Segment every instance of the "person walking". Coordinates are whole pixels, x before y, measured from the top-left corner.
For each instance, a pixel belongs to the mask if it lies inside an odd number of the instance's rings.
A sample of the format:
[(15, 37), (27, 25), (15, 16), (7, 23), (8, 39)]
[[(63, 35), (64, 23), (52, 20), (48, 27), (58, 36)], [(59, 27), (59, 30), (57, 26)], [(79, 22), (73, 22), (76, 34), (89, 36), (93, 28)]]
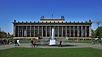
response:
[(20, 40), (18, 38), (17, 43), (19, 47), (20, 44)]

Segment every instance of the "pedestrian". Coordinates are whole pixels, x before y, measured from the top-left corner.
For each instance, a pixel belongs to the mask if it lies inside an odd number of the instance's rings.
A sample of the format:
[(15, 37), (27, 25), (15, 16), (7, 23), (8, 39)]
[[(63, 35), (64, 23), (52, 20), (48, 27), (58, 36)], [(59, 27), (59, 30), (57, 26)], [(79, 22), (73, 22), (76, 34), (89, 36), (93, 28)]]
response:
[(62, 41), (60, 39), (60, 47), (62, 47)]
[(60, 40), (58, 41), (59, 47), (62, 47), (62, 41)]
[(33, 40), (31, 40), (31, 42), (30, 46), (33, 47)]
[(13, 44), (13, 41), (11, 39), (10, 44)]
[(18, 38), (17, 43), (19, 47), (20, 44), (20, 40)]
[(33, 41), (33, 45), (35, 48), (36, 43), (36, 39), (34, 39)]
[(17, 46), (17, 40), (15, 38), (14, 44), (15, 42), (15, 46)]
[(96, 42), (92, 41), (92, 45), (96, 44), (94, 43)]

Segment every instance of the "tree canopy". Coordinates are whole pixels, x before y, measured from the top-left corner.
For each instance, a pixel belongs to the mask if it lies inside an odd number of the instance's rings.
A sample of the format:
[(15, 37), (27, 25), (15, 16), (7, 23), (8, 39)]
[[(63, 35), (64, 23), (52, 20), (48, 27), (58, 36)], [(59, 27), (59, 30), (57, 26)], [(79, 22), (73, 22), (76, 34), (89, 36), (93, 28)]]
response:
[(0, 31), (0, 38), (2, 38), (7, 37), (7, 33), (2, 31), (1, 33)]
[(98, 27), (95, 31), (95, 32), (94, 36), (100, 38), (102, 38), (102, 26)]
[(12, 34), (11, 36), (9, 32), (7, 33), (3, 31), (0, 31), (0, 38), (9, 38), (13, 36)]

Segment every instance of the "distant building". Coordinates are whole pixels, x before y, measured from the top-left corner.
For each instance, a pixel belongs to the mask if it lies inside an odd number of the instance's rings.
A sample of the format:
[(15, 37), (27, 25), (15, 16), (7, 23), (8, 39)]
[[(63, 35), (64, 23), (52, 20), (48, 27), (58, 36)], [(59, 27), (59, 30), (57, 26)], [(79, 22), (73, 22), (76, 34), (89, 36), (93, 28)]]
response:
[(58, 19), (52, 19), (54, 18), (49, 19), (45, 19), (43, 15), (40, 20), (41, 21), (35, 22), (36, 21), (32, 22), (31, 21), (29, 22), (22, 22), (24, 21), (21, 22), (14, 20), (13, 24), (14, 26), (14, 35), (15, 37), (13, 38), (33, 38), (40, 37), (46, 39), (47, 38), (51, 38), (51, 28), (54, 27), (55, 29), (55, 38), (67, 38), (65, 37), (72, 38), (79, 38), (83, 37), (87, 38), (91, 37), (91, 24), (92, 24), (91, 20), (83, 22), (65, 22), (64, 16), (60, 16), (62, 17)]

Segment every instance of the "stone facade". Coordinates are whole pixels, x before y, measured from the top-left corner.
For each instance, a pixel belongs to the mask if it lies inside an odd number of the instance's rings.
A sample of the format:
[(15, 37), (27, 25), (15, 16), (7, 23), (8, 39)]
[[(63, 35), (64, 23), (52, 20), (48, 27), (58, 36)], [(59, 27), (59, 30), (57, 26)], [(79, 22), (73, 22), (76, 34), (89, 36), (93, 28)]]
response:
[(26, 22), (28, 21), (24, 22), (23, 21), (21, 22), (14, 20), (13, 24), (14, 26), (14, 35), (15, 37), (13, 38), (20, 38), (18, 37), (23, 38), (32, 38), (36, 37), (47, 38), (51, 38), (51, 28), (54, 27), (55, 29), (55, 38), (63, 38), (67, 37), (71, 38), (75, 37), (78, 38), (83, 37), (87, 37), (85, 38), (91, 37), (91, 24), (92, 24), (91, 20), (83, 22), (65, 22), (64, 20), (64, 16), (60, 16), (62, 17), (59, 19), (45, 19), (43, 15), (40, 20), (40, 23), (39, 21), (37, 22)]

